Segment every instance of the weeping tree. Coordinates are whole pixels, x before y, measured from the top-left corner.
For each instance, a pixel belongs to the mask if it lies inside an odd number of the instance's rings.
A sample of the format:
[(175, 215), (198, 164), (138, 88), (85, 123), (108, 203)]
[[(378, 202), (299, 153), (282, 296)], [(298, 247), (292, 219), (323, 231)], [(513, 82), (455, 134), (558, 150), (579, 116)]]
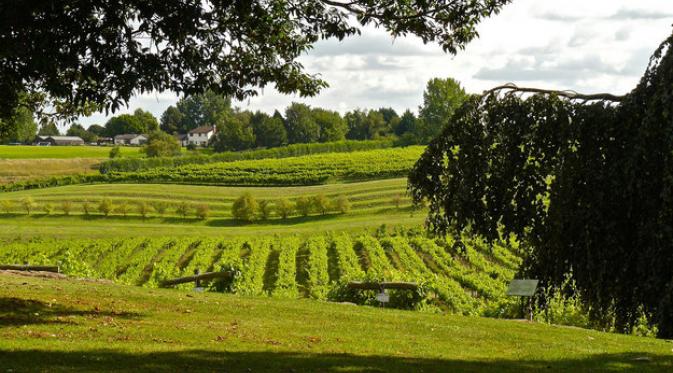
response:
[(656, 50), (640, 83), (624, 97), (607, 94), (586, 95), (567, 91), (550, 91), (505, 85), (470, 98), (454, 115), (441, 134), (433, 140), (410, 174), (409, 187), (415, 201), (429, 201), (428, 227), (436, 233), (455, 234), (466, 229), (493, 240), (515, 233), (528, 251), (522, 274), (542, 279), (549, 286), (560, 286), (566, 274), (572, 271), (581, 296), (587, 301), (594, 321), (614, 324), (622, 330), (628, 330), (643, 312), (658, 326), (660, 337), (673, 338), (673, 56), (671, 36)]

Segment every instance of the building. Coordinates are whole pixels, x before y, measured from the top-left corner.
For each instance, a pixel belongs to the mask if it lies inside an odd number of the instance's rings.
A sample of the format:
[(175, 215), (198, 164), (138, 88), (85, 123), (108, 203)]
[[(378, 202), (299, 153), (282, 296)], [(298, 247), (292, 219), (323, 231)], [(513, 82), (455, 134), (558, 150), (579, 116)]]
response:
[(148, 136), (141, 134), (122, 134), (114, 137), (114, 144), (117, 145), (136, 145), (136, 146), (145, 144), (148, 140)]
[(201, 126), (189, 131), (188, 136), (188, 144), (192, 144), (198, 146), (207, 146), (209, 142), (216, 132), (216, 126)]
[(180, 144), (182, 147), (186, 147), (189, 143), (188, 136), (187, 134), (175, 134), (174, 137)]
[(37, 136), (34, 142), (35, 145), (48, 146), (63, 146), (82, 145), (86, 144), (82, 138), (75, 136)]
[(113, 145), (114, 143), (114, 138), (110, 137), (98, 137), (97, 140), (97, 145)]

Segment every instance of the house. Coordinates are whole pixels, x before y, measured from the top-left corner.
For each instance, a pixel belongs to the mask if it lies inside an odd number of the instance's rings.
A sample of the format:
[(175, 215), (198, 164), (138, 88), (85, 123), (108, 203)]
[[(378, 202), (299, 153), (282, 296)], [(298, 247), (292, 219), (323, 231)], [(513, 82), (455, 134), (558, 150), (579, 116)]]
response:
[(84, 145), (85, 143), (83, 139), (77, 136), (37, 136), (34, 142), (35, 145), (48, 146), (63, 146), (80, 145)]
[(215, 135), (216, 131), (216, 126), (201, 126), (189, 131), (188, 136), (188, 144), (193, 144), (199, 146), (207, 146), (211, 138)]
[(122, 134), (114, 137), (114, 144), (117, 145), (136, 145), (136, 146), (145, 144), (148, 140), (148, 136), (141, 134)]
[(186, 147), (189, 143), (188, 136), (187, 134), (175, 134), (174, 137), (180, 144), (182, 147)]

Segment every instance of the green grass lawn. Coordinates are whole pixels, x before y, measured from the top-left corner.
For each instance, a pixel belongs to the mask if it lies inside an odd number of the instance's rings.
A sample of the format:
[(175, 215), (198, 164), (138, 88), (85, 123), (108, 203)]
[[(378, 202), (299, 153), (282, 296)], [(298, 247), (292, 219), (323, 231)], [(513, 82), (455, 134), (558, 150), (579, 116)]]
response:
[(9, 274), (0, 274), (0, 367), (6, 372), (43, 371), (57, 372), (72, 371), (133, 371), (338, 372), (449, 372), (482, 371), (507, 372), (538, 371), (594, 371), (667, 372), (673, 369), (673, 342), (517, 321), (410, 312), (305, 300), (245, 297), (213, 293), (196, 293), (192, 291), (148, 289), (75, 280), (33, 278)]
[[(81, 158), (108, 158), (112, 146), (36, 146), (24, 145), (12, 146), (0, 145), (0, 159), (58, 159)], [(121, 155), (125, 157), (141, 157), (140, 147), (121, 147)]]

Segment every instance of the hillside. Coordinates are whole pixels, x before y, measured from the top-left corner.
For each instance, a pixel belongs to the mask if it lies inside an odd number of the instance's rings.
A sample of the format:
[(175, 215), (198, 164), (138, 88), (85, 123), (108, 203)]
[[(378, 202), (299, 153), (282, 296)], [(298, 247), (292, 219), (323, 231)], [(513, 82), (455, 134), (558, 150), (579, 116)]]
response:
[(535, 371), (599, 371), (664, 372), (673, 369), (672, 344), (665, 341), (517, 321), (431, 314), (337, 304), (307, 300), (245, 297), (211, 293), (198, 293), (176, 290), (147, 289), (74, 280), (32, 278), (5, 273), (0, 275), (0, 321), (0, 364), (4, 370), (17, 372), (114, 371), (152, 371), (315, 372), (450, 372), (487, 371), (510, 372)]

